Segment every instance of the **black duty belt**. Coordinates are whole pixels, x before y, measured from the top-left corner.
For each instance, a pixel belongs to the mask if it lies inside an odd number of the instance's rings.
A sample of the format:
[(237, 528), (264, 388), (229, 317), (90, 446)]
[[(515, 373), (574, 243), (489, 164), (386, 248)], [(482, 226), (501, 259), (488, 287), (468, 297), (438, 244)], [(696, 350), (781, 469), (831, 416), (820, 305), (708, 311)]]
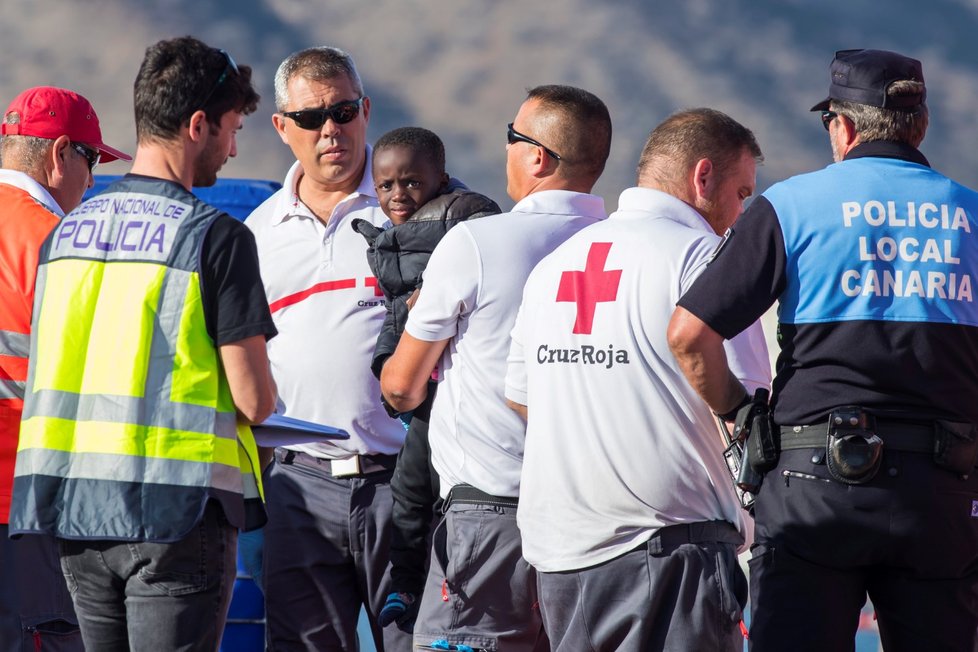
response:
[(451, 504), (493, 505), (504, 507), (518, 507), (518, 497), (504, 497), (492, 495), (482, 491), (473, 486), (466, 484), (460, 484), (455, 486), (450, 490), (443, 509), (447, 511)]
[[(935, 424), (877, 419), (875, 432), (883, 442), (884, 449), (908, 452), (933, 453), (935, 445)], [(813, 448), (823, 448), (826, 444), (828, 421), (816, 424), (797, 426), (780, 426), (781, 441), (780, 450), (787, 450)]]
[(709, 543), (713, 542), (740, 545), (744, 543), (744, 538), (734, 525), (726, 521), (717, 520), (677, 524), (659, 528), (647, 543), (649, 550), (655, 553), (673, 549), (683, 544)]

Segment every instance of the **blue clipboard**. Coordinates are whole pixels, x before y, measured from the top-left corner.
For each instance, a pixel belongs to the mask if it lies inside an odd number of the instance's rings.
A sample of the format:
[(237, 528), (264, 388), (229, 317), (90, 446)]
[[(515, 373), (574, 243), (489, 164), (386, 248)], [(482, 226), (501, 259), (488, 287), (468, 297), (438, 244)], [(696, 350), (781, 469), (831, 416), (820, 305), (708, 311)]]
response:
[(349, 433), (342, 429), (277, 414), (273, 414), (260, 424), (252, 425), (252, 429), (257, 445), (265, 447), (272, 447), (350, 439)]

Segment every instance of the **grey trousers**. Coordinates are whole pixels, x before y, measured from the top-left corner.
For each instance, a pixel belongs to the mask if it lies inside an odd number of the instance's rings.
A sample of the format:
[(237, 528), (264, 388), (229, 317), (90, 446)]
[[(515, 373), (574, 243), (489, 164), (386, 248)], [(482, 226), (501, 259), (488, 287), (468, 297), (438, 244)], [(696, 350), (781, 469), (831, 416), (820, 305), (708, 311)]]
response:
[(421, 649), (442, 638), (452, 644), (467, 645), (477, 650), (498, 651), (526, 651), (548, 649), (537, 602), (535, 571), (522, 557), (521, 539), (516, 523), (516, 507), (454, 503), (448, 508), (445, 517), (435, 530), (429, 572), (415, 628), (414, 645)]
[(95, 652), (213, 652), (220, 644), (235, 579), (237, 530), (227, 522), (220, 504), (211, 499), (201, 520), (185, 538), (173, 543), (59, 540), (62, 570), (74, 603), (86, 649)]
[(34, 651), (38, 642), (43, 650), (53, 652), (79, 652), (83, 650), (81, 635), (59, 561), (57, 541), (52, 537), (44, 535), (24, 535), (16, 539), (8, 539), (9, 526), (0, 523), (0, 621), (0, 652), (13, 652)]
[(411, 636), (392, 625), (383, 629), (376, 620), (389, 592), (389, 552), (393, 501), (389, 485), (393, 470), (359, 476), (333, 478), (328, 462), (305, 454), (276, 449), (274, 462), (265, 470), (264, 481), (268, 518), (265, 530), (263, 565), (268, 650), (275, 652), (299, 651), (332, 652), (359, 650), (356, 630), (361, 605), (365, 606), (377, 652), (409, 651)]
[(745, 643), (739, 625), (747, 596), (747, 580), (737, 562), (736, 549), (743, 539), (732, 525), (718, 521), (663, 528), (641, 547), (600, 565), (575, 571), (539, 573), (540, 601), (544, 624), (555, 652), (605, 652), (689, 651), (741, 652)]

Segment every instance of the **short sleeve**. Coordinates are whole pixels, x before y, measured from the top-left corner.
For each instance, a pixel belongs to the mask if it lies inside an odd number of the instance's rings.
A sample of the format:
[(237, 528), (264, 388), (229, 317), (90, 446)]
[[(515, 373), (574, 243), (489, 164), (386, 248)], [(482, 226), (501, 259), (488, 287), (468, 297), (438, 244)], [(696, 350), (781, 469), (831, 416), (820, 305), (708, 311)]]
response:
[(784, 239), (774, 207), (762, 196), (756, 199), (731, 229), (705, 269), (677, 304), (695, 315), (726, 339), (730, 339), (758, 320), (774, 303), (784, 290), (786, 261)]
[(453, 337), (458, 332), (458, 321), (470, 313), (475, 307), (481, 282), (482, 267), (479, 253), (471, 234), (464, 223), (450, 230), (434, 249), (423, 274), (423, 283), (417, 302), (409, 313), (405, 329), (411, 336), (423, 341), (439, 341)]
[(258, 335), (264, 335), (268, 340), (277, 333), (269, 308), (260, 274), (256, 243), (253, 233), (240, 222), (225, 214), (216, 219), (205, 236), (201, 256), (201, 281), (205, 318), (209, 334), (218, 347)]

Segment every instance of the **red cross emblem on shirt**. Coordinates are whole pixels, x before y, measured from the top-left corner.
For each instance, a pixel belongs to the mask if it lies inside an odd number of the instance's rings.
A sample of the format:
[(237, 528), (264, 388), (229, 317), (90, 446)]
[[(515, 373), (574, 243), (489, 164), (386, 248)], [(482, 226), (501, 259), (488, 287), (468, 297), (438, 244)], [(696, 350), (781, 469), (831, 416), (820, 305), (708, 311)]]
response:
[(612, 242), (596, 242), (591, 244), (584, 271), (566, 271), (562, 273), (556, 299), (559, 302), (576, 302), (577, 306), (576, 318), (573, 330), (573, 334), (591, 334), (594, 316), (597, 302), (610, 302), (616, 300), (622, 270), (604, 270)]
[(374, 296), (381, 297), (379, 296), (385, 296), (380, 286), (376, 277), (365, 277), (364, 279), (366, 287), (374, 287)]

